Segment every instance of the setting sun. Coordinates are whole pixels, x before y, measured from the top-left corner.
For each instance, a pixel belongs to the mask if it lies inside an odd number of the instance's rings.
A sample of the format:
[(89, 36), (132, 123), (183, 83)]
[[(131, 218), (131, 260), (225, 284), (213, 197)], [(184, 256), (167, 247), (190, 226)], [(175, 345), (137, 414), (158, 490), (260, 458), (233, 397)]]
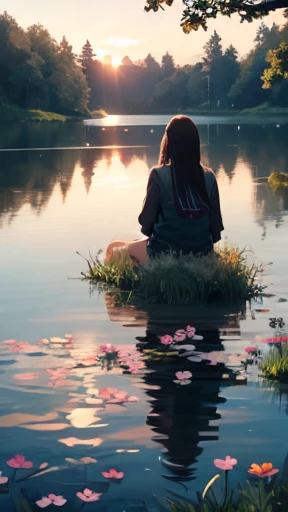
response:
[(112, 57), (112, 65), (113, 67), (117, 67), (121, 65), (121, 58), (119, 57)]

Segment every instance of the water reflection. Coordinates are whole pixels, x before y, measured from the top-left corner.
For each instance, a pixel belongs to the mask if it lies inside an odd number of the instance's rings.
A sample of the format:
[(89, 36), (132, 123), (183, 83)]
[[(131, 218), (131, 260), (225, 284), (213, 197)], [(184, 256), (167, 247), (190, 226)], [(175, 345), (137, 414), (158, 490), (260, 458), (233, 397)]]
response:
[[(105, 297), (109, 319), (129, 326), (146, 324), (146, 337), (137, 337), (139, 349), (145, 356), (145, 363), (148, 370), (143, 376), (144, 388), (151, 408), (147, 417), (147, 424), (152, 428), (152, 439), (164, 449), (161, 459), (163, 478), (174, 481), (189, 481), (194, 479), (199, 458), (204, 449), (205, 442), (218, 440), (219, 426), (210, 424), (222, 418), (217, 411), (218, 405), (226, 401), (220, 394), (220, 390), (223, 385), (222, 374), (231, 375), (227, 385), (235, 385), (242, 383), (233, 378), (231, 370), (223, 362), (213, 366), (207, 366), (207, 361), (194, 362), (186, 355), (189, 351), (181, 350), (178, 357), (157, 358), (150, 351), (159, 347), (158, 336), (166, 334), (173, 335), (177, 329), (193, 323), (197, 333), (204, 337), (203, 341), (191, 341), (198, 351), (209, 353), (223, 351), (222, 336), (233, 337), (240, 333), (239, 320), (245, 318), (245, 306), (231, 309), (212, 308), (206, 309), (186, 307), (179, 308), (157, 306), (136, 308), (132, 307), (116, 308), (110, 294)], [(186, 387), (174, 385), (175, 373), (180, 370), (193, 372), (192, 384)]]
[[(25, 205), (29, 205), (37, 214), (45, 209), (52, 195), (56, 193), (58, 184), (64, 202), (71, 189), (74, 174), (80, 169), (87, 194), (91, 193), (91, 186), (99, 180), (100, 169), (105, 169), (111, 174), (106, 177), (111, 179), (112, 170), (117, 169), (119, 177), (129, 174), (136, 178), (142, 165), (145, 176), (143, 190), (138, 190), (139, 200), (143, 197), (148, 171), (157, 161), (159, 144), (163, 133), (163, 126), (154, 126), (153, 131), (150, 127), (136, 126), (127, 128), (114, 126), (103, 129), (96, 126), (71, 126), (70, 140), (76, 140), (80, 133), (89, 147), (85, 149), (0, 152), (0, 218), (7, 214), (7, 219), (11, 222), (17, 212)], [(288, 167), (288, 153), (285, 142), (288, 130), (284, 126), (279, 129), (268, 125), (259, 126), (243, 125), (239, 131), (236, 125), (201, 125), (199, 129), (202, 142), (203, 161), (215, 170), (221, 185), (228, 177), (228, 187), (237, 188), (243, 195), (247, 196), (247, 189), (252, 187), (251, 206), (257, 221), (262, 225), (264, 218), (275, 219), (276, 226), (280, 226), (288, 206), (288, 196), (274, 194), (262, 180), (273, 171), (286, 171)], [(54, 127), (41, 129), (36, 127), (36, 140), (32, 138), (37, 147), (37, 138), (49, 131), (55, 147), (57, 136)], [(67, 129), (61, 128), (59, 138), (64, 143)], [(12, 131), (20, 131), (21, 127), (14, 127)], [(97, 145), (100, 149), (93, 149), (92, 145)], [(30, 133), (26, 137), (30, 140)]]

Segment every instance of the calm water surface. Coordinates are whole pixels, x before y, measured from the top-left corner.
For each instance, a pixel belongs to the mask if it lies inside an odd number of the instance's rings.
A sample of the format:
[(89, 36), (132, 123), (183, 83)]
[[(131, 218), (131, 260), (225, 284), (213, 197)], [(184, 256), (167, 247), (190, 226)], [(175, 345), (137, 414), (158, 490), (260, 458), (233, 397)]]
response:
[[(0, 431), (1, 435), (0, 470), (6, 476), (13, 476), (5, 461), (21, 453), (37, 467), (45, 461), (59, 470), (11, 485), (13, 499), (18, 502), (21, 491), (30, 504), (49, 493), (62, 494), (69, 500), (62, 510), (80, 510), (81, 503), (75, 494), (87, 487), (102, 494), (98, 510), (145, 510), (144, 500), (149, 510), (156, 510), (153, 494), (168, 496), (170, 490), (190, 497), (214, 475), (213, 459), (231, 455), (239, 459), (233, 478), (243, 480), (251, 463), (271, 460), (276, 467), (282, 467), (286, 454), (283, 444), (287, 430), (287, 404), (277, 387), (261, 382), (253, 374), (246, 385), (235, 382), (225, 386), (216, 379), (226, 366), (239, 364), (237, 357), (259, 334), (270, 335), (269, 316), (281, 316), (288, 320), (287, 303), (277, 301), (288, 297), (287, 259), (288, 255), (288, 196), (272, 193), (266, 184), (271, 171), (288, 171), (288, 124), (283, 120), (244, 120), (221, 118), (198, 118), (204, 163), (214, 169), (219, 184), (226, 239), (248, 249), (258, 262), (273, 263), (264, 279), (273, 297), (263, 299), (267, 312), (252, 312), (249, 305), (221, 308), (149, 308), (137, 311), (131, 308), (115, 308), (112, 299), (77, 278), (87, 267), (76, 251), (86, 256), (106, 247), (113, 238), (131, 239), (139, 237), (138, 216), (145, 193), (149, 169), (157, 162), (159, 144), (169, 116), (112, 116), (103, 120), (72, 125), (18, 125), (0, 128), (0, 284), (0, 340), (28, 341), (29, 345), (0, 345)], [(98, 351), (101, 343), (112, 343), (138, 361), (135, 337), (169, 333), (192, 324), (205, 339), (198, 350), (218, 353), (219, 367), (177, 359), (176, 363), (146, 360), (146, 368), (130, 376), (115, 366), (108, 372), (83, 361)], [(140, 401), (121, 404), (101, 402), (95, 390), (112, 387), (137, 397)], [(174, 384), (175, 370), (209, 371), (209, 380), (196, 380), (188, 387)], [(69, 332), (75, 341), (67, 344), (37, 344), (40, 338), (62, 337)], [(126, 473), (120, 483), (112, 483), (101, 474), (113, 467)], [(11, 495), (4, 493), (0, 495), (1, 510), (14, 511)], [(97, 463), (75, 465), (83, 457), (95, 458)], [(16, 480), (31, 474), (31, 470), (18, 469)], [(18, 379), (19, 374), (35, 373), (32, 380)], [(64, 367), (64, 373), (46, 372)]]

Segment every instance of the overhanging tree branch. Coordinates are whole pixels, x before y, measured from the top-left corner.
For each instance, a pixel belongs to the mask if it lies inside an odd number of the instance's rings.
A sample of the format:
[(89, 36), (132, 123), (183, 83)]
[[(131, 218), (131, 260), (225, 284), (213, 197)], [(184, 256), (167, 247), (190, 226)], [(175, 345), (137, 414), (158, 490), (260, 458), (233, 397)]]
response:
[[(288, 0), (270, 0), (266, 1), (248, 0), (245, 1), (241, 0), (182, 0), (184, 7), (181, 23), (182, 28), (185, 33), (188, 33), (192, 30), (197, 30), (200, 26), (207, 31), (207, 23), (210, 18), (216, 18), (219, 14), (230, 17), (231, 14), (238, 13), (241, 19), (241, 22), (246, 21), (251, 22), (256, 19), (259, 19), (269, 14), (269, 12), (280, 9), (284, 9), (288, 7)], [(164, 9), (163, 4), (171, 7), (175, 0), (146, 0), (145, 10), (148, 12), (151, 10), (158, 12), (159, 8)]]

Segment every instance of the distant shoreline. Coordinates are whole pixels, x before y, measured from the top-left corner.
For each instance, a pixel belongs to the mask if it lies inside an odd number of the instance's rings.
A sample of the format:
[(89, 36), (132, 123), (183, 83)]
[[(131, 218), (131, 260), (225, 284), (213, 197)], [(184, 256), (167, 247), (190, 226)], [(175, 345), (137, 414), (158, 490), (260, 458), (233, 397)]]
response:
[(47, 112), (40, 110), (27, 110), (21, 109), (13, 105), (0, 104), (0, 124), (21, 123), (45, 123), (49, 122), (57, 123), (80, 122), (90, 119), (101, 119), (111, 115), (127, 115), (131, 116), (158, 115), (191, 115), (203, 117), (218, 117), (243, 118), (251, 118), (252, 116), (267, 117), (288, 117), (288, 108), (275, 107), (265, 108), (256, 107), (239, 111), (223, 110), (205, 110), (189, 109), (166, 111), (156, 111), (150, 112), (140, 111), (116, 113), (109, 114), (102, 109), (92, 112), (70, 115), (64, 115), (51, 112)]

